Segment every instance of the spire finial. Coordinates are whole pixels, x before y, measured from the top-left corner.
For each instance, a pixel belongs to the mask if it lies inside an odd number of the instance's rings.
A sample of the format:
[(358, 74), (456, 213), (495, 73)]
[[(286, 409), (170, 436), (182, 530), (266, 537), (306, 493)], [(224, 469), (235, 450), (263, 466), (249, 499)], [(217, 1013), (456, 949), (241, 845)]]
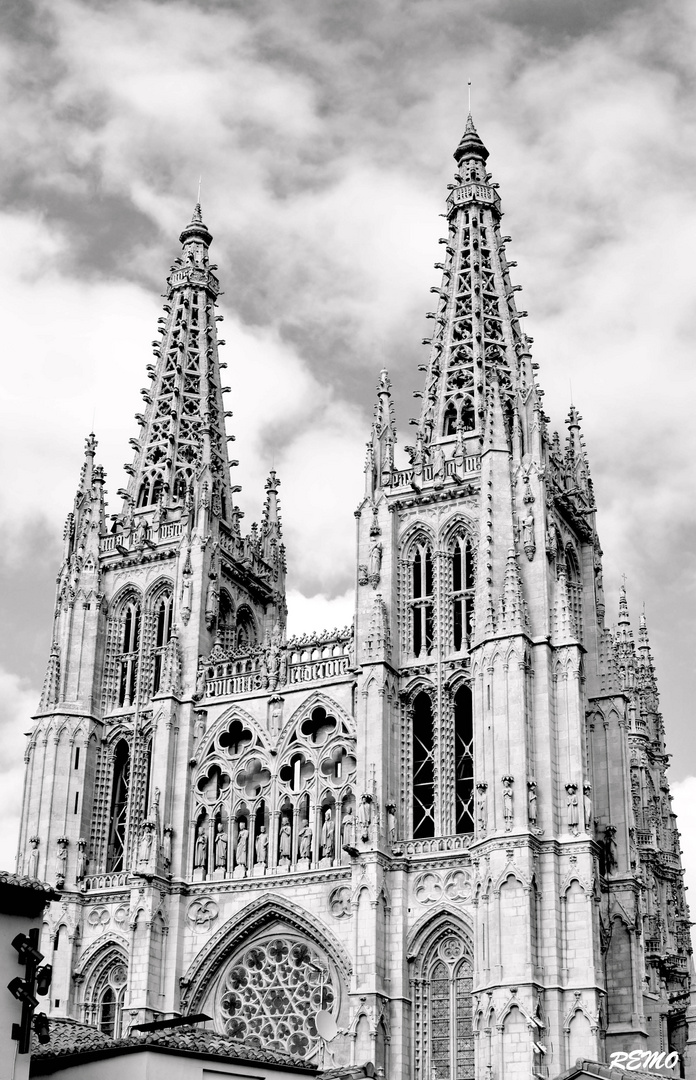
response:
[(201, 201), (201, 191), (202, 175), (199, 176), (196, 205), (200, 207)]
[(471, 90), (472, 82), (470, 78), (468, 81), (468, 115), (471, 116)]

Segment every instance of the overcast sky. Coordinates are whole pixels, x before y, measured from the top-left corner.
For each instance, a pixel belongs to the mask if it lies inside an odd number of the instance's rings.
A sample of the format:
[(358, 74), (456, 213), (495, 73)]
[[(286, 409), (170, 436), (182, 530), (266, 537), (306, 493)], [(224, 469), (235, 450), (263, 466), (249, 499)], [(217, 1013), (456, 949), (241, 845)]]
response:
[(624, 572), (634, 621), (645, 603), (668, 733), (675, 804), (696, 804), (696, 740), (693, 736), (694, 667), (695, 367), (694, 363), (696, 212), (696, 4), (672, 0), (608, 3), (604, 0), (269, 0), (265, 2), (17, 0), (3, 4), (0, 117), (3, 353), (0, 585), (5, 616), (0, 625), (1, 791), (0, 866), (13, 866), (25, 730), (36, 707), (48, 654), (62, 524), (74, 496), (85, 436), (94, 426), (114, 512), (149, 360), (166, 274), (202, 180), (202, 204), (222, 282), (226, 371), (245, 526), (260, 516), (265, 473), (277, 467), (289, 553), (290, 631), (345, 624), (351, 617), (354, 520), (378, 371), (386, 364), (393, 379), (402, 446), (427, 352), (422, 346), (443, 225), (439, 218), (467, 111), (467, 79), (473, 81), (473, 113), (500, 190), (522, 300), (552, 426), (562, 428), (571, 394), (581, 413), (597, 495), (610, 622)]

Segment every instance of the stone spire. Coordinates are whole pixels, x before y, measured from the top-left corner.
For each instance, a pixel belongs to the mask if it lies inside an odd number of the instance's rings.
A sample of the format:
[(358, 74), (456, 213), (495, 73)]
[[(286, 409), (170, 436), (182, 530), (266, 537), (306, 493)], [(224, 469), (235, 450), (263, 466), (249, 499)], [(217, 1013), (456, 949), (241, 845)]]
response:
[(182, 249), (169, 274), (163, 315), (157, 322), (161, 340), (152, 341), (156, 363), (148, 366), (152, 387), (141, 391), (146, 404), (146, 412), (135, 415), (142, 430), (139, 438), (131, 440), (135, 453), (134, 463), (124, 466), (130, 477), (127, 489), (119, 492), (124, 497), (124, 519), (138, 509), (159, 507), (159, 513), (184, 505), (194, 482), (207, 485), (205, 498), (210, 498), (214, 513), (229, 522), (233, 510), (225, 430), (225, 414), (223, 404), (218, 345), (215, 305), (220, 288), (208, 255), (212, 237), (202, 219), (201, 206), (197, 203), (190, 222), (180, 234)]
[(521, 330), (513, 296), (517, 288), (511, 284), (505, 246), (508, 238), (501, 237), (499, 229), (501, 212), (499, 196), (484, 165), (489, 155), (469, 115), (464, 134), (454, 154), (458, 169), (446, 203), (447, 235), (440, 240), (445, 252), (444, 260), (434, 265), (443, 272), (441, 286), (430, 289), (438, 298), (437, 308), (426, 316), (435, 322), (432, 337), (423, 341), (431, 346), (425, 381), (420, 419), (417, 423), (416, 458), (420, 450), (428, 460), (433, 444), (441, 444), (446, 454), (458, 441), (468, 446), (468, 453), (477, 453), (483, 430), (488, 392), (493, 380), (497, 381), (509, 435), (512, 427), (513, 399), (522, 382), (532, 384), (527, 340)]
[(262, 516), (260, 534), (263, 558), (271, 565), (284, 565), (284, 546), (282, 542), (282, 526), (280, 512), (280, 502), (278, 496), (280, 481), (277, 477), (276, 472), (272, 469), (265, 483), (266, 497)]
[(370, 439), (367, 444), (367, 450), (365, 467), (366, 481), (366, 495), (372, 499), (376, 488), (390, 483), (394, 467), (394, 447), (397, 441), (397, 437), (389, 373), (383, 368), (380, 372), (380, 380), (377, 386), (377, 400), (374, 407)]

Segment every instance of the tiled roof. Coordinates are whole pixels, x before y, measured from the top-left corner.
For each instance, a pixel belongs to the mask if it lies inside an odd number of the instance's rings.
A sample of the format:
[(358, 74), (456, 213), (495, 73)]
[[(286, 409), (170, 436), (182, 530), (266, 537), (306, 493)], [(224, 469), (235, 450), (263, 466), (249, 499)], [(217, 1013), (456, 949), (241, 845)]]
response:
[(138, 1033), (119, 1039), (110, 1038), (98, 1029), (69, 1019), (49, 1018), (50, 1043), (42, 1045), (34, 1041), (32, 1048), (32, 1058), (43, 1060), (88, 1052), (110, 1050), (116, 1053), (127, 1049), (131, 1051), (137, 1047), (170, 1049), (221, 1057), (226, 1059), (234, 1058), (305, 1069), (308, 1073), (316, 1072), (316, 1066), (281, 1051), (254, 1047), (212, 1031), (195, 1028)]
[(4, 885), (28, 889), (45, 895), (50, 900), (56, 898), (58, 895), (52, 885), (34, 878), (20, 875), (7, 871), (0, 870), (0, 885)]

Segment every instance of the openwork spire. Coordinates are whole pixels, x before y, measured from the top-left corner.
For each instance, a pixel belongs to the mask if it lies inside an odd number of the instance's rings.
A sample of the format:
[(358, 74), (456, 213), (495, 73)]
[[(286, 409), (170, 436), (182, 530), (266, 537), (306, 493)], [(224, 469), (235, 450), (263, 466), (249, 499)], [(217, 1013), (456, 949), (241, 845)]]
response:
[(426, 316), (434, 321), (433, 337), (425, 340), (432, 347), (427, 367), (422, 407), (417, 432), (417, 453), (435, 443), (443, 444), (446, 453), (450, 443), (474, 441), (469, 453), (476, 452), (483, 430), (489, 386), (494, 379), (498, 382), (502, 408), (506, 411), (507, 427), (511, 427), (514, 394), (531, 381), (528, 342), (521, 329), (514, 299), (515, 288), (511, 283), (505, 249), (506, 238), (500, 236), (501, 201), (486, 169), (488, 153), (469, 115), (464, 134), (454, 154), (458, 169), (447, 199), (446, 212), (449, 233), (439, 241), (444, 246), (444, 260), (434, 265), (442, 271), (442, 285), (430, 289), (438, 298), (437, 308)]
[(156, 363), (148, 366), (152, 387), (141, 391), (147, 410), (135, 416), (142, 429), (140, 437), (130, 441), (135, 450), (135, 461), (125, 467), (131, 478), (127, 490), (123, 491), (125, 515), (144, 508), (184, 506), (195, 478), (207, 482), (214, 512), (229, 521), (232, 505), (218, 349), (215, 306), (220, 284), (208, 259), (212, 236), (203, 221), (200, 204), (196, 204), (190, 223), (181, 232), (182, 253), (175, 261), (168, 278), (164, 315), (157, 321), (161, 339), (152, 342)]

